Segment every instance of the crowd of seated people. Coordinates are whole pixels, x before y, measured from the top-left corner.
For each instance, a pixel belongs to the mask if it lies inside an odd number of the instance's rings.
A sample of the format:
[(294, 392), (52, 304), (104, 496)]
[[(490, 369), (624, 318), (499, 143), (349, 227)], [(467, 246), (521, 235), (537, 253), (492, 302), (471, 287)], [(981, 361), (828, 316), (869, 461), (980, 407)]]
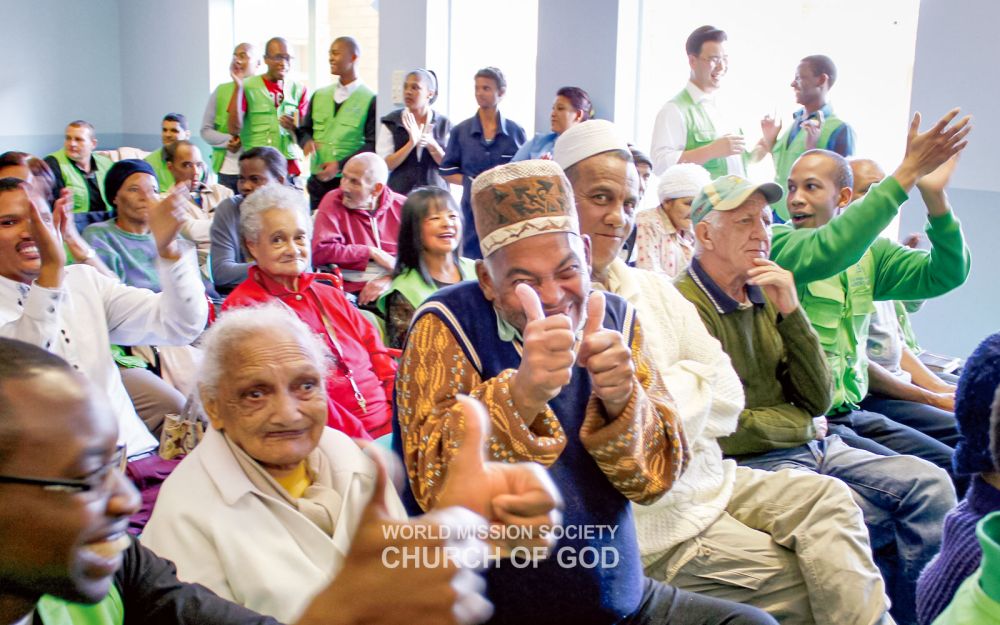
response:
[[(474, 74), (476, 115), (454, 125), (435, 109), (438, 75), (423, 67), (404, 74), (404, 106), (376, 119), (376, 94), (359, 79), (360, 45), (340, 36), (328, 48), (333, 85), (313, 90), (287, 79), (294, 57), (281, 36), (257, 46), (236, 45), (227, 82), (210, 93), (200, 131), (213, 153), (206, 164), (181, 112), (163, 116), (160, 147), (142, 159), (105, 156), (90, 122), (70, 121), (62, 147), (42, 158), (10, 150), (0, 161), (0, 625), (108, 623), (395, 623), (950, 624), (1000, 622), (1000, 334), (985, 339), (953, 378), (921, 363), (908, 315), (966, 282), (972, 257), (947, 191), (972, 125), (956, 108), (931, 124), (915, 115), (893, 173), (856, 153), (856, 133), (826, 101), (838, 70), (826, 55), (801, 58), (791, 85), (800, 108), (791, 120), (761, 119), (761, 142), (748, 146), (719, 93), (728, 67), (726, 32), (703, 25), (684, 42), (691, 79), (657, 114), (647, 156), (611, 121), (599, 119), (584, 88), (563, 86), (552, 104), (551, 131), (532, 138), (498, 110), (508, 86), (500, 68), (485, 67)], [(882, 237), (915, 189), (926, 207), (928, 250)], [(747, 166), (771, 158), (775, 181), (750, 181)], [(188, 428), (178, 453), (177, 423)], [(647, 191), (657, 203), (639, 211)]]

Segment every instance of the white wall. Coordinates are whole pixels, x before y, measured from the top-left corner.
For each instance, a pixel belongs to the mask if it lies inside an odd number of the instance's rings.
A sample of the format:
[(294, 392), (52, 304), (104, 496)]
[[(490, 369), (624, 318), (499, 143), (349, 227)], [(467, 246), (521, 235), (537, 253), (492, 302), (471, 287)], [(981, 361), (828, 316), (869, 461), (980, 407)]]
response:
[(115, 145), (122, 133), (121, 110), (122, 102), (118, 0), (89, 0), (85, 2), (67, 2), (63, 0), (4, 2), (2, 34), (7, 76), (0, 91), (0, 152), (16, 149), (43, 155), (61, 146), (63, 131), (67, 122), (83, 118), (95, 125), (102, 146)]

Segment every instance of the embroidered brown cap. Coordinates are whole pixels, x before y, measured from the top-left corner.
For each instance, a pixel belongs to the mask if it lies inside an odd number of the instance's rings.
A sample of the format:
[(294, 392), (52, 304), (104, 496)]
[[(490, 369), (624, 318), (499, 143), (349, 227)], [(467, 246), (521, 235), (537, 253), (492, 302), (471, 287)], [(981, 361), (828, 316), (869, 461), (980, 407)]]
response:
[(549, 160), (528, 160), (498, 166), (479, 175), (473, 183), (471, 200), (476, 230), (484, 258), (517, 240), (546, 233), (563, 232), (579, 235), (578, 221), (571, 185), (559, 165)]

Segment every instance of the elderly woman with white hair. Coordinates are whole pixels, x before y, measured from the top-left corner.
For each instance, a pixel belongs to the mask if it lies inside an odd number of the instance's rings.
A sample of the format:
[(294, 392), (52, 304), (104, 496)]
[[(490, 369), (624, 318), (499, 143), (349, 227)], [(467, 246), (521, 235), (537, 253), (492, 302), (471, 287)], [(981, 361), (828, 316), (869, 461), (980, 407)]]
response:
[(692, 201), (702, 188), (710, 182), (710, 175), (702, 166), (691, 163), (683, 163), (672, 166), (661, 176), (657, 191), (659, 202), (658, 206), (639, 212), (636, 218), (636, 267), (662, 273), (675, 277), (687, 268), (693, 255), (695, 241), (690, 218)]
[(325, 385), (331, 406), (328, 424), (350, 435), (365, 438), (377, 438), (391, 433), (392, 396), (396, 365), (375, 329), (346, 298), (342, 291), (321, 281), (329, 277), (310, 272), (311, 222), (305, 197), (293, 188), (267, 184), (243, 201), (240, 217), (240, 230), (246, 249), (256, 264), (249, 269), (248, 278), (229, 295), (222, 306), (224, 310), (275, 301), (290, 309), (325, 341), (334, 358)]
[[(206, 586), (220, 596), (285, 622), (292, 622), (333, 577), (350, 570), (372, 592), (343, 605), (342, 622), (379, 622), (386, 592), (401, 592), (392, 609), (410, 616), (410, 622), (481, 622), (490, 616), (489, 604), (479, 596), (485, 585), (473, 571), (460, 569), (485, 565), (486, 547), (468, 536), (486, 536), (488, 524), (517, 524), (517, 535), (535, 535), (559, 522), (560, 493), (540, 465), (485, 462), (482, 451), (489, 429), (487, 413), (474, 399), (464, 398), (463, 411), (472, 429), (455, 449), (458, 474), (444, 486), (445, 509), (409, 521), (398, 496), (376, 458), (378, 446), (365, 451), (345, 435), (326, 426), (325, 378), (329, 346), (284, 305), (272, 303), (225, 312), (203, 337), (204, 358), (199, 383), (200, 399), (212, 426), (201, 442), (180, 464), (163, 486), (156, 507), (142, 538), (143, 544), (176, 564), (179, 579)], [(421, 553), (429, 560), (443, 554), (465, 554), (461, 565), (430, 567), (389, 567), (406, 553)], [(510, 548), (552, 547), (554, 535), (511, 542)], [(392, 532), (392, 525), (410, 524), (417, 537)]]

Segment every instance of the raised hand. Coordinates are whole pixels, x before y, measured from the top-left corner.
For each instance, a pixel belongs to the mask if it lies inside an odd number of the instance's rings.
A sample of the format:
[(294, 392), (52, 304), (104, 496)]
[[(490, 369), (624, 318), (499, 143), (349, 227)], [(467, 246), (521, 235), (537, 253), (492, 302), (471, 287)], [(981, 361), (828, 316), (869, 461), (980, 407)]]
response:
[(587, 303), (587, 317), (577, 358), (578, 364), (586, 368), (591, 380), (592, 392), (600, 398), (609, 416), (615, 418), (621, 414), (634, 392), (635, 371), (631, 351), (620, 332), (604, 328), (605, 298), (603, 292), (595, 291), (589, 295)]
[[(484, 596), (485, 583), (475, 571), (485, 564), (486, 545), (473, 538), (459, 538), (480, 535), (486, 522), (468, 509), (457, 507), (440, 509), (420, 517), (408, 520), (393, 519), (385, 495), (388, 482), (386, 470), (378, 455), (368, 453), (378, 468), (375, 490), (364, 510), (342, 568), (330, 585), (316, 596), (296, 625), (364, 623), (376, 622), (393, 625), (412, 625), (416, 623), (455, 623), (470, 625), (483, 622), (492, 615), (492, 606)], [(403, 553), (414, 554), (431, 562), (441, 562), (439, 566), (406, 566), (402, 560)], [(420, 533), (399, 531), (406, 525), (424, 525)], [(386, 597), (392, 597), (392, 610), (386, 610)], [(408, 538), (412, 534), (425, 538)]]
[(951, 123), (959, 113), (959, 108), (950, 111), (928, 130), (922, 133), (918, 131), (921, 119), (920, 113), (916, 113), (912, 119), (908, 133), (905, 156), (900, 166), (893, 175), (905, 190), (909, 190), (918, 179), (929, 174), (965, 148), (968, 142), (965, 138), (971, 129), (971, 116), (965, 116), (955, 123)]
[(562, 499), (553, 481), (539, 464), (527, 462), (517, 463), (487, 462), (485, 451), (490, 430), (489, 416), (480, 401), (460, 394), (457, 399), (461, 405), (463, 416), (463, 438), (457, 453), (449, 460), (447, 477), (438, 500), (438, 506), (463, 506), (475, 512), (493, 524), (519, 526), (520, 532), (497, 532), (502, 537), (511, 536), (510, 540), (502, 538), (497, 543), (505, 553), (518, 546), (531, 549), (533, 555), (544, 557), (548, 548), (554, 545), (552, 533), (545, 530), (561, 523)]
[(574, 337), (572, 322), (568, 316), (561, 314), (546, 317), (538, 295), (528, 284), (519, 284), (514, 290), (521, 303), (525, 317), (525, 325), (522, 331), (523, 349), (520, 366), (511, 381), (511, 392), (515, 403), (528, 425), (543, 410), (548, 401), (557, 396), (563, 387), (570, 382), (575, 358), (573, 351)]
[(786, 316), (792, 313), (800, 306), (793, 274), (770, 260), (762, 258), (756, 258), (752, 260), (756, 266), (748, 271), (748, 284), (756, 285), (762, 288), (766, 296), (775, 306), (779, 313)]
[(774, 145), (782, 128), (782, 121), (770, 115), (765, 115), (761, 120), (760, 124), (763, 137), (764, 140), (769, 149)]
[(21, 187), (29, 197), (29, 232), (39, 255), (41, 263), (40, 273), (36, 281), (39, 286), (56, 289), (61, 286), (66, 260), (66, 256), (59, 231), (53, 227), (49, 209), (44, 198), (27, 183), (22, 183)]
[(401, 121), (404, 128), (408, 133), (413, 146), (417, 146), (421, 139), (421, 135), (423, 134), (423, 126), (418, 124), (415, 117), (409, 109), (404, 109), (401, 116)]
[[(160, 257), (170, 260), (176, 260), (180, 258), (180, 251), (177, 242), (177, 237), (183, 224), (187, 221), (186, 204), (188, 196), (188, 192), (184, 184), (177, 184), (172, 187), (164, 198), (154, 205), (150, 213), (149, 223)], [(155, 201), (151, 197), (150, 202)]]
[(916, 183), (917, 188), (923, 193), (943, 193), (945, 189), (948, 185), (955, 170), (960, 157), (958, 153), (950, 158), (931, 172), (920, 177)]

